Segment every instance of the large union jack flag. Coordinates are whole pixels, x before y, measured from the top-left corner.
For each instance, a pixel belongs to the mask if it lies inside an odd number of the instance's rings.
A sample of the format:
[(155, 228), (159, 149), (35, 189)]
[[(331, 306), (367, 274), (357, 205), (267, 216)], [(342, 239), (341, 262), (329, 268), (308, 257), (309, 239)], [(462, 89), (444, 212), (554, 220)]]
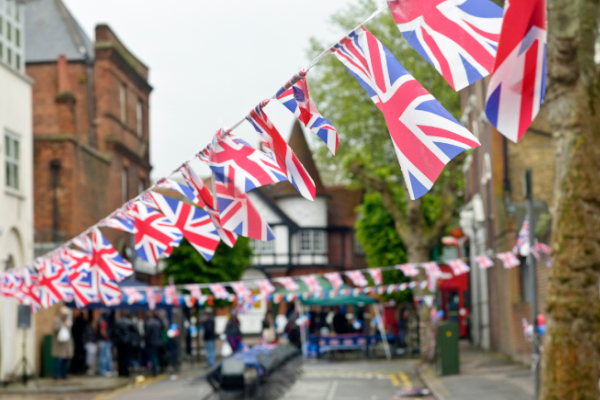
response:
[(264, 298), (268, 298), (268, 296), (276, 290), (270, 280), (266, 279), (260, 279), (262, 280), (257, 280), (256, 282), (259, 287), (260, 292), (266, 297)]
[(410, 277), (414, 277), (418, 275), (419, 275), (419, 271), (416, 265), (410, 263), (408, 264), (397, 265), (395, 268), (402, 271), (405, 276)]
[(313, 275), (307, 275), (305, 276), (301, 276), (300, 278), (306, 286), (309, 292), (315, 293), (318, 292), (322, 292), (323, 290), (318, 279)]
[(340, 288), (343, 284), (343, 280), (341, 276), (338, 272), (333, 272), (329, 273), (325, 273), (324, 276), (331, 284), (334, 291), (336, 291), (340, 289)]
[(272, 158), (276, 160), (281, 170), (286, 174), (288, 179), (302, 196), (310, 200), (314, 200), (316, 193), (316, 187), (314, 182), (308, 173), (298, 159), (291, 148), (285, 141), (261, 107), (258, 106), (245, 118), (250, 122), (261, 137), (262, 142), (264, 146), (270, 154)]
[(255, 207), (247, 194), (242, 194), (234, 196), (227, 190), (225, 186), (219, 182), (215, 182), (217, 199), (219, 214), (219, 220), (223, 228), (238, 235), (264, 241), (269, 241), (274, 239), (275, 237), (269, 226)]
[(135, 233), (135, 227), (134, 220), (122, 210), (117, 210), (108, 217), (101, 220), (98, 225), (101, 227), (109, 227), (115, 229), (120, 230), (131, 233)]
[(363, 287), (368, 285), (368, 282), (364, 276), (361, 271), (355, 270), (357, 271), (349, 271), (345, 273), (351, 280), (354, 285), (359, 287)]
[(281, 278), (276, 278), (274, 279), (275, 281), (280, 283), (287, 290), (292, 292), (296, 291), (300, 289), (300, 287), (296, 281), (291, 277), (279, 277)]
[(451, 269), (454, 275), (457, 276), (470, 272), (470, 268), (463, 260), (459, 259), (455, 259), (455, 260), (448, 261), (448, 265)]
[(285, 173), (279, 166), (276, 161), (264, 153), (254, 148), (242, 140), (228, 133), (223, 134), (219, 130), (214, 136), (211, 148), (209, 165), (217, 182), (222, 183), (232, 196), (239, 196), (257, 187), (288, 180)]
[[(136, 230), (135, 239), (135, 245), (136, 253), (142, 260), (156, 265), (161, 255), (168, 255), (167, 250), (174, 246), (178, 246), (183, 236), (180, 230), (172, 224), (174, 223), (158, 211), (149, 207), (145, 204), (137, 202), (134, 207), (131, 213), (135, 221)], [(152, 202), (156, 204), (153, 198)]]
[(511, 0), (506, 10), (493, 71), (488, 87), (485, 111), (490, 123), (496, 127), (499, 132), (514, 142), (518, 142), (539, 112), (544, 96), (546, 88), (546, 47), (547, 41), (546, 18), (546, 0)]
[(196, 202), (196, 197), (192, 188), (188, 183), (181, 183), (171, 179), (165, 178), (161, 178), (154, 183), (157, 188), (167, 189), (178, 193), (182, 195), (193, 202)]
[(467, 130), (430, 94), (408, 73), (389, 51), (368, 31), (361, 27), (333, 47), (335, 54), (368, 93), (371, 98), (384, 115), (411, 199), (419, 198), (429, 191), (447, 163), (453, 158), (465, 150), (479, 146), (478, 140)]
[(73, 292), (67, 272), (62, 265), (57, 259), (45, 259), (39, 274), (39, 280), (38, 284), (40, 288), (41, 295), (40, 299), (43, 307), (48, 308), (61, 301), (61, 300), (70, 301), (73, 297)]
[(92, 270), (92, 279), (94, 290), (99, 294), (94, 301), (100, 301), (104, 304), (108, 306), (116, 306), (122, 303), (122, 293), (116, 282), (108, 280), (104, 275), (101, 270), (97, 270)]
[(36, 313), (41, 307), (41, 292), (38, 285), (39, 279), (39, 274), (32, 268), (27, 266), (23, 269), (22, 276), (21, 291), (27, 299), (26, 302), (30, 305), (32, 313)]
[(407, 42), (444, 77), (451, 87), (457, 91), (488, 75), (492, 70), (502, 23), (503, 9), (488, 0), (394, 0), (387, 3), (395, 21)]
[(219, 236), (214, 226), (208, 213), (202, 209), (162, 195), (158, 193), (152, 192), (152, 196), (166, 217), (184, 236), (188, 241), (207, 261), (211, 260), (220, 241)]
[(504, 253), (499, 253), (495, 256), (502, 261), (504, 268), (510, 269), (516, 267), (520, 265), (520, 262), (518, 258), (511, 252), (502, 252)]
[(486, 269), (490, 268), (494, 266), (494, 262), (493, 261), (490, 257), (486, 256), (476, 256), (475, 259), (481, 269)]
[(222, 284), (218, 283), (213, 283), (208, 285), (209, 289), (214, 294), (215, 298), (219, 299), (224, 300), (228, 299), (230, 294), (227, 290)]
[(374, 269), (368, 269), (367, 271), (373, 280), (374, 284), (377, 285), (381, 285), (383, 280), (382, 273), (381, 269), (377, 268), (372, 268)]
[(305, 127), (312, 130), (327, 146), (330, 151), (335, 155), (339, 144), (339, 139), (337, 130), (327, 119), (323, 118), (312, 101), (309, 96), (308, 84), (305, 78), (306, 71), (302, 70), (283, 86), (276, 94), (277, 99), (301, 121)]
[(93, 245), (93, 252), (91, 264), (92, 272), (97, 272), (103, 278), (96, 281), (98, 282), (111, 281), (119, 282), (133, 274), (133, 270), (131, 264), (126, 260), (122, 258), (120, 254), (116, 251), (110, 243), (102, 234), (98, 228), (93, 228), (91, 232), (91, 237)]

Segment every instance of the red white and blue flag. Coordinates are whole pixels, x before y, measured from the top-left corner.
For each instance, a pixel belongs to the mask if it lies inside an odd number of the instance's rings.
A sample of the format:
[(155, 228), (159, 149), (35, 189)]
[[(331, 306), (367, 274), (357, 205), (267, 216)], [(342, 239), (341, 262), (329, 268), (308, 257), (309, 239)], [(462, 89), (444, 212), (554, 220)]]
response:
[(453, 158), (465, 150), (479, 146), (478, 140), (466, 129), (430, 94), (409, 74), (389, 51), (368, 31), (361, 26), (333, 47), (335, 54), (358, 81), (384, 115), (411, 199), (420, 198), (429, 191), (447, 163)]
[(256, 106), (246, 118), (250, 122), (261, 137), (262, 142), (266, 150), (274, 160), (276, 160), (280, 169), (286, 174), (287, 178), (302, 196), (310, 200), (314, 200), (316, 193), (316, 187), (314, 182), (291, 148), (282, 137), (264, 111), (260, 106)]
[(123, 287), (122, 289), (122, 293), (125, 294), (126, 298), (127, 298), (127, 302), (129, 305), (137, 303), (141, 303), (144, 299), (144, 296), (137, 288), (133, 287)]
[(272, 293), (276, 290), (270, 280), (266, 279), (260, 279), (262, 280), (257, 280), (256, 282), (259, 287), (260, 292), (262, 293), (265, 298), (266, 298)]
[(368, 285), (368, 281), (360, 271), (349, 271), (345, 273), (351, 280), (354, 285), (359, 287), (363, 287)]
[[(167, 250), (174, 246), (178, 246), (183, 236), (180, 230), (174, 226), (172, 221), (158, 211), (149, 207), (144, 203), (136, 202), (131, 213), (134, 219), (136, 228), (135, 239), (135, 245), (136, 253), (142, 260), (156, 265), (161, 255), (169, 256)], [(155, 204), (154, 199), (151, 201)]]
[(97, 282), (110, 281), (119, 282), (134, 273), (131, 264), (119, 254), (102, 234), (98, 228), (93, 228), (91, 232), (91, 237), (93, 245), (93, 254), (91, 264), (92, 272), (97, 271), (103, 279)]
[(396, 265), (396, 269), (401, 270), (405, 276), (410, 277), (414, 277), (418, 275), (419, 271), (416, 265), (411, 263), (408, 264)]
[(219, 235), (214, 226), (208, 213), (202, 209), (162, 195), (158, 193), (152, 192), (152, 196), (162, 212), (165, 216), (184, 236), (188, 241), (207, 261), (211, 260), (220, 241)]
[(252, 293), (245, 283), (240, 281), (236, 282), (231, 282), (231, 286), (234, 292), (238, 298), (238, 302), (241, 299), (248, 299), (252, 297)]
[(372, 268), (367, 270), (367, 271), (371, 277), (375, 285), (381, 285), (383, 280), (382, 273), (381, 269), (377, 268)]
[(42, 264), (42, 268), (40, 271), (38, 284), (41, 292), (40, 297), (41, 303), (44, 308), (48, 308), (63, 300), (67, 301), (73, 298), (73, 291), (66, 271), (60, 262), (54, 259), (45, 259)]
[(122, 293), (116, 282), (108, 280), (100, 269), (92, 269), (92, 278), (93, 286), (98, 294), (95, 301), (100, 301), (104, 304), (108, 306), (116, 306), (122, 303)]
[(436, 279), (440, 278), (443, 274), (439, 266), (436, 262), (428, 262), (426, 263), (422, 263), (421, 265), (425, 270), (428, 277), (429, 278)]
[(340, 289), (343, 284), (343, 280), (341, 276), (338, 272), (333, 272), (329, 273), (325, 273), (324, 276), (331, 284), (334, 291), (335, 290), (336, 291)]
[(454, 275), (457, 276), (470, 272), (470, 268), (469, 267), (463, 260), (459, 259), (455, 259), (455, 260), (448, 261), (448, 265), (451, 269)]
[(409, 44), (443, 76), (453, 89), (457, 91), (486, 76), (492, 71), (502, 24), (503, 9), (489, 0), (394, 0), (388, 2), (391, 13), (400, 31)]
[(484, 256), (476, 256), (475, 259), (481, 269), (486, 269), (490, 268), (494, 266), (494, 262), (493, 261), (490, 257)]
[(307, 276), (302, 276), (299, 278), (303, 281), (307, 288), (309, 292), (322, 292), (322, 288), (318, 280), (315, 276), (311, 275), (305, 275)]
[(503, 253), (499, 253), (497, 254), (497, 258), (501, 260), (503, 264), (504, 268), (510, 269), (516, 267), (520, 265), (520, 262), (518, 258), (511, 252), (505, 252)]
[(228, 299), (230, 294), (227, 290), (222, 284), (218, 283), (212, 283), (208, 285), (208, 286), (210, 290), (217, 299), (226, 300)]
[(269, 241), (275, 239), (275, 237), (269, 226), (255, 207), (247, 194), (232, 195), (223, 184), (217, 181), (215, 182), (217, 202), (219, 213), (219, 221), (223, 229), (241, 236), (263, 241)]
[(546, 89), (546, 50), (547, 40), (546, 17), (546, 0), (511, 0), (507, 5), (492, 75), (489, 82), (485, 109), (488, 120), (501, 133), (513, 142), (518, 142), (534, 120), (540, 109)]
[(306, 71), (302, 70), (283, 86), (276, 94), (277, 99), (301, 121), (305, 127), (312, 130), (327, 146), (331, 152), (335, 155), (339, 144), (339, 139), (337, 130), (327, 119), (323, 118), (312, 101), (309, 96), (308, 84), (305, 78)]
[(238, 138), (228, 133), (222, 134), (219, 130), (213, 138), (209, 160), (209, 164), (216, 182), (222, 184), (232, 196), (239, 196), (257, 187), (288, 180), (286, 174), (279, 166), (277, 161)]
[(279, 277), (281, 278), (276, 278), (274, 279), (275, 281), (280, 283), (287, 290), (292, 292), (296, 291), (300, 289), (300, 287), (296, 281), (293, 278), (289, 277)]
[(154, 310), (156, 307), (156, 295), (155, 290), (151, 286), (147, 286), (146, 289), (145, 293), (146, 297), (146, 301), (150, 310)]
[(60, 256), (63, 265), (68, 272), (71, 285), (73, 289), (73, 295), (77, 307), (81, 308), (86, 306), (94, 301), (98, 293), (93, 284), (91, 269), (92, 255), (66, 247), (62, 249)]
[(161, 178), (154, 183), (157, 188), (167, 189), (173, 191), (182, 195), (193, 202), (195, 202), (196, 198), (194, 191), (187, 183), (181, 183), (171, 179), (165, 178)]
[(41, 292), (38, 285), (39, 277), (38, 273), (34, 270), (28, 266), (24, 268), (22, 276), (21, 292), (24, 294), (27, 300), (25, 301), (30, 305), (32, 313), (36, 313), (41, 307)]
[(528, 215), (526, 215), (518, 234), (516, 243), (512, 250), (513, 254), (519, 254), (520, 250), (525, 246), (527, 248), (529, 244), (529, 236), (530, 232), (529, 221)]
[(134, 220), (122, 210), (118, 210), (106, 218), (101, 220), (98, 225), (101, 227), (109, 227), (115, 229), (120, 230), (131, 233), (135, 233), (135, 227)]

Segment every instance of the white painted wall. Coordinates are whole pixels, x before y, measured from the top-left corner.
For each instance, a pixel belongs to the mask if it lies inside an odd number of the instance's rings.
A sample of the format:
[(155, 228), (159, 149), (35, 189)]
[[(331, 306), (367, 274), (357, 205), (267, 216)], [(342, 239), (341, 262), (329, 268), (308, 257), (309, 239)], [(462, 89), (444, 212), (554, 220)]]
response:
[(327, 227), (327, 205), (325, 197), (318, 196), (313, 202), (300, 197), (288, 197), (277, 200), (279, 207), (297, 224), (301, 227)]
[(250, 199), (260, 214), (265, 220), (269, 224), (274, 224), (282, 222), (279, 216), (273, 212), (273, 210), (262, 200), (263, 199), (251, 190), (248, 194)]
[[(15, 266), (21, 266), (33, 259), (33, 159), (31, 81), (0, 62), (0, 167), (2, 171), (0, 178), (0, 270), (4, 271), (9, 256), (13, 257)], [(22, 356), (21, 343), (23, 335), (16, 329), (17, 315), (17, 302), (13, 299), (0, 298), (0, 380), (4, 380), (13, 370)], [(5, 180), (5, 150), (4, 134), (8, 130), (19, 139), (19, 183), (20, 189), (17, 191), (7, 188)], [(30, 361), (34, 361), (34, 325), (27, 333), (27, 356)]]

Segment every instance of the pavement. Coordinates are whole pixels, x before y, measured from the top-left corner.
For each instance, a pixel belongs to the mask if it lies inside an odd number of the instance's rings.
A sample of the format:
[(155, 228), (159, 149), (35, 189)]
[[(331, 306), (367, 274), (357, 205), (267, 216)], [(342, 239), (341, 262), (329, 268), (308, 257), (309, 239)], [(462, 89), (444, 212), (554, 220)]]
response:
[(419, 373), (421, 379), (432, 392), (437, 400), (478, 400), (482, 399), (491, 400), (532, 400), (534, 395), (531, 370), (521, 365), (514, 363), (498, 354), (473, 350), (461, 346), (460, 359), (460, 374), (438, 377), (435, 371), (431, 365), (427, 365), (420, 368)]

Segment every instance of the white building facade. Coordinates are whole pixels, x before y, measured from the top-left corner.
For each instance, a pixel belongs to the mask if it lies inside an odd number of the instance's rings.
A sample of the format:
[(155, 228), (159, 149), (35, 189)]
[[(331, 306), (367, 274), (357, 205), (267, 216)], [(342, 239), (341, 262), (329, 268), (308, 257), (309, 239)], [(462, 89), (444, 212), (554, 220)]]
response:
[[(14, 0), (0, 0), (0, 92), (0, 133), (2, 137), (0, 144), (0, 162), (3, 168), (0, 177), (0, 269), (4, 271), (11, 268), (19, 267), (32, 260), (33, 256), (33, 157), (31, 80), (24, 75), (23, 56), (24, 52), (23, 15), (22, 7)], [(17, 329), (17, 312), (18, 304), (15, 300), (0, 297), (0, 381), (4, 381), (10, 376), (22, 357), (22, 341), (25, 334), (27, 338), (27, 358), (31, 363), (34, 359), (34, 325), (25, 332)]]

